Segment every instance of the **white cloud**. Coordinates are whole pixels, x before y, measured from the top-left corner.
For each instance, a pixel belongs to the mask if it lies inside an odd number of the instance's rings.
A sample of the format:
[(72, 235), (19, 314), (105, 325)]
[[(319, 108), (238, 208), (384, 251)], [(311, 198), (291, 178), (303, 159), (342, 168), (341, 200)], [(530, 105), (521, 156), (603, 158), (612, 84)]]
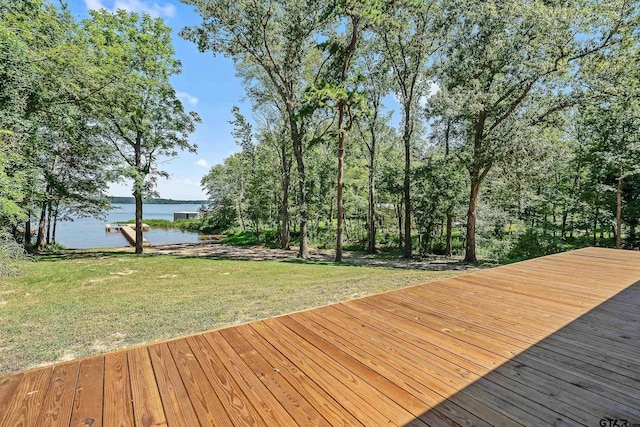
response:
[(209, 163), (204, 159), (199, 159), (196, 163), (197, 166), (204, 168), (209, 169), (210, 167)]
[[(144, 0), (83, 0), (88, 9), (96, 10), (99, 9), (105, 9), (111, 12), (115, 12), (119, 9), (125, 10), (131, 12), (146, 13), (154, 17), (173, 17), (176, 11), (174, 5), (170, 4), (162, 4), (155, 2), (150, 3)], [(107, 3), (112, 3), (110, 8)]]
[(176, 91), (176, 96), (182, 101), (191, 105), (196, 105), (199, 101), (197, 97), (191, 95), (186, 92), (182, 91)]
[(102, 4), (101, 0), (85, 0), (85, 4), (88, 9), (91, 10), (96, 10), (103, 9), (101, 8), (108, 9)]

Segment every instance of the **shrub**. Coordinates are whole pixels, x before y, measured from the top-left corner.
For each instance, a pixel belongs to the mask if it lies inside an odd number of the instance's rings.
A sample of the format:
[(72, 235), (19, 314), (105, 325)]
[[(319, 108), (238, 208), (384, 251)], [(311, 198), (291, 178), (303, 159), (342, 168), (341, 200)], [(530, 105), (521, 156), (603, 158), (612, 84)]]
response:
[(7, 233), (0, 232), (0, 277), (16, 276), (19, 272), (18, 261), (26, 257), (26, 253), (23, 247), (19, 244)]

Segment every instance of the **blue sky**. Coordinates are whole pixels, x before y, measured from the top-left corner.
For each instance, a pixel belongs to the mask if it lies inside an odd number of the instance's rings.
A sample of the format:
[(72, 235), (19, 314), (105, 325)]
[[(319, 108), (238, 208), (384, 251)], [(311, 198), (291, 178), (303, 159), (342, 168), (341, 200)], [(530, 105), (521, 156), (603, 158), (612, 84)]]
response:
[[(177, 34), (184, 26), (200, 24), (201, 20), (192, 7), (183, 4), (176, 0), (69, 0), (69, 6), (76, 16), (83, 18), (87, 15), (88, 10), (104, 8), (111, 11), (118, 9), (148, 13), (153, 16), (162, 17), (173, 30), (173, 44), (176, 51), (176, 57), (182, 62), (183, 68), (182, 74), (172, 77), (172, 83), (186, 109), (198, 112), (202, 120), (195, 133), (191, 135), (191, 142), (198, 144), (198, 153), (179, 152), (179, 156), (168, 161), (162, 160), (161, 167), (172, 175), (169, 180), (159, 179), (157, 189), (161, 197), (176, 199), (205, 199), (206, 195), (201, 191), (200, 180), (212, 166), (239, 149), (231, 136), (232, 127), (228, 122), (231, 118), (231, 107), (237, 104), (245, 115), (251, 116), (251, 107), (249, 101), (244, 99), (245, 95), (240, 79), (235, 76), (235, 70), (231, 60), (222, 56), (214, 56), (210, 53), (200, 53), (193, 43), (181, 39)], [(131, 184), (112, 184), (108, 192), (115, 196), (131, 196)]]

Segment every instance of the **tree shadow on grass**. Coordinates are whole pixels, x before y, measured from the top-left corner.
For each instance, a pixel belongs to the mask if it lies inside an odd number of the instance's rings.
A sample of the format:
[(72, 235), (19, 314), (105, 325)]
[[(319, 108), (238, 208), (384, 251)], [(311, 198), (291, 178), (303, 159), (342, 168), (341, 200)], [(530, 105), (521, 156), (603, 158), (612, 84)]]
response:
[(127, 256), (135, 256), (131, 251), (68, 251), (52, 253), (43, 253), (33, 256), (32, 259), (38, 262), (52, 262), (70, 260), (102, 259), (106, 259)]

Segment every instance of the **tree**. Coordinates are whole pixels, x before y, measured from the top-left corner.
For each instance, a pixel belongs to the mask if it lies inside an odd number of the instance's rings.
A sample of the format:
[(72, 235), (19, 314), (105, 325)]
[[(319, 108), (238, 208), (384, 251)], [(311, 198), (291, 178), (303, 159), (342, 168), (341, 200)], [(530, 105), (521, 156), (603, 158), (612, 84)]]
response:
[(592, 157), (602, 166), (610, 168), (615, 178), (615, 216), (616, 220), (615, 233), (615, 246), (620, 249), (622, 242), (622, 229), (623, 189), (625, 185), (625, 179), (640, 173), (640, 70), (640, 45), (637, 40), (637, 30), (630, 29), (623, 40), (611, 48), (602, 50), (588, 59), (582, 69), (583, 80), (591, 97), (579, 115), (590, 141), (589, 148)]
[(91, 11), (91, 18), (83, 23), (94, 46), (93, 61), (102, 67), (106, 79), (117, 78), (113, 83), (96, 95), (99, 102), (94, 103), (95, 127), (104, 138), (111, 143), (121, 158), (123, 165), (120, 169), (121, 175), (133, 180), (133, 193), (136, 203), (136, 253), (142, 253), (142, 206), (143, 196), (151, 191), (158, 176), (168, 176), (157, 168), (159, 158), (176, 156), (178, 148), (195, 152), (196, 146), (190, 143), (188, 137), (200, 120), (196, 113), (185, 111), (169, 81), (170, 77), (180, 72), (181, 63), (173, 57), (175, 53), (171, 44), (171, 30), (161, 19), (120, 10), (114, 14), (102, 11)]
[(465, 124), (466, 140), (463, 148), (457, 154), (469, 173), (469, 199), (467, 215), (466, 248), (465, 261), (476, 262), (476, 220), (479, 192), (482, 183), (495, 164), (509, 157), (519, 156), (522, 160), (535, 145), (534, 127), (575, 102), (570, 96), (568, 79), (575, 75), (575, 69), (583, 59), (615, 42), (620, 28), (626, 25), (633, 10), (632, 2), (621, 0), (602, 4), (597, 2), (545, 3), (530, 1), (483, 1), (461, 2), (457, 0), (444, 1), (442, 25), (446, 30), (447, 43), (441, 51), (438, 67), (441, 75), (441, 87), (440, 100), (446, 103), (449, 117)]
[[(60, 186), (63, 182), (54, 182), (56, 164), (60, 158), (57, 152), (58, 142), (70, 135), (69, 130), (83, 125), (82, 107), (100, 87), (94, 81), (95, 70), (87, 61), (88, 46), (77, 23), (63, 3), (59, 9), (49, 3), (38, 0), (23, 1), (7, 1), (0, 3), (0, 64), (0, 78), (2, 82), (0, 89), (0, 132), (12, 152), (4, 172), (12, 176), (21, 187), (20, 198), (17, 204), (25, 221), (25, 246), (31, 242), (30, 217), (32, 211), (41, 211), (36, 246), (40, 250), (44, 245), (44, 231), (54, 183)], [(73, 145), (76, 141), (71, 139), (62, 142)], [(16, 236), (17, 228), (12, 224)]]
[(262, 143), (274, 150), (278, 160), (278, 167), (280, 175), (279, 179), (281, 188), (280, 205), (279, 238), (281, 249), (290, 250), (290, 223), (289, 207), (291, 176), (291, 171), (293, 160), (291, 149), (291, 145), (287, 136), (286, 117), (283, 116), (283, 112), (280, 106), (276, 101), (271, 104), (262, 105), (259, 111), (260, 114), (258, 138), (261, 139)]
[(622, 213), (623, 203), (622, 196), (626, 179), (640, 172), (640, 109), (636, 102), (628, 100), (617, 100), (613, 102), (608, 102), (593, 106), (587, 109), (584, 114), (585, 123), (591, 137), (590, 152), (592, 160), (609, 169), (609, 173), (615, 177), (615, 216), (616, 220), (615, 233), (615, 248), (621, 248), (622, 238)]
[(358, 69), (357, 73), (363, 76), (360, 89), (367, 99), (366, 113), (356, 117), (356, 128), (368, 152), (368, 195), (367, 226), (368, 230), (367, 243), (367, 252), (371, 254), (376, 253), (376, 181), (379, 138), (384, 131), (390, 116), (384, 114), (383, 98), (389, 93), (391, 85), (390, 72), (387, 61), (377, 53), (378, 38), (370, 38), (364, 42), (368, 44), (359, 56), (355, 65)]
[(181, 36), (196, 43), (201, 52), (210, 51), (232, 57), (236, 63), (245, 63), (257, 68), (266, 75), (266, 80), (273, 86), (285, 109), (289, 128), (288, 131), (297, 165), (299, 192), (300, 247), (298, 256), (308, 259), (307, 234), (308, 225), (306, 177), (304, 154), (304, 139), (306, 131), (306, 123), (301, 111), (303, 104), (302, 96), (306, 86), (304, 76), (305, 62), (314, 48), (316, 32), (324, 26), (325, 17), (322, 2), (315, 0), (248, 1), (242, 0), (231, 3), (221, 0), (180, 0), (184, 3), (195, 6), (204, 20), (200, 26), (188, 27), (182, 30)]
[(388, 12), (388, 20), (382, 20), (378, 28), (382, 43), (384, 56), (392, 68), (395, 81), (394, 90), (402, 108), (402, 137), (405, 155), (403, 184), (404, 202), (404, 258), (412, 258), (411, 223), (411, 152), (416, 118), (415, 114), (420, 96), (424, 93), (424, 88), (420, 85), (429, 85), (425, 77), (427, 64), (438, 47), (440, 43), (434, 32), (435, 19), (438, 13), (437, 8), (438, 2), (431, 0), (425, 2), (408, 0), (393, 6)]
[(338, 155), (337, 182), (336, 188), (337, 200), (336, 254), (335, 261), (342, 262), (344, 215), (344, 174), (345, 140), (346, 133), (351, 130), (359, 101), (361, 101), (356, 87), (349, 85), (349, 81), (352, 76), (351, 69), (366, 21), (366, 15), (375, 14), (375, 9), (368, 9), (369, 4), (360, 4), (356, 2), (344, 1), (335, 3), (333, 12), (339, 17), (336, 22), (344, 25), (347, 31), (332, 31), (332, 35), (323, 45), (329, 55), (322, 65), (329, 64), (326, 68), (319, 69), (317, 74), (322, 76), (319, 82), (307, 91), (307, 100), (313, 109), (323, 107), (336, 110), (337, 118), (337, 151)]
[(255, 144), (253, 140), (252, 126), (240, 112), (238, 107), (234, 105), (232, 112), (234, 119), (228, 123), (234, 126), (232, 134), (241, 149), (240, 155), (242, 164), (241, 168), (244, 175), (243, 180), (243, 193), (248, 202), (246, 210), (252, 222), (256, 238), (259, 242), (260, 224), (268, 220), (269, 214), (267, 207), (269, 205), (271, 183), (267, 176), (267, 172), (264, 166), (267, 157), (264, 152), (264, 145)]

